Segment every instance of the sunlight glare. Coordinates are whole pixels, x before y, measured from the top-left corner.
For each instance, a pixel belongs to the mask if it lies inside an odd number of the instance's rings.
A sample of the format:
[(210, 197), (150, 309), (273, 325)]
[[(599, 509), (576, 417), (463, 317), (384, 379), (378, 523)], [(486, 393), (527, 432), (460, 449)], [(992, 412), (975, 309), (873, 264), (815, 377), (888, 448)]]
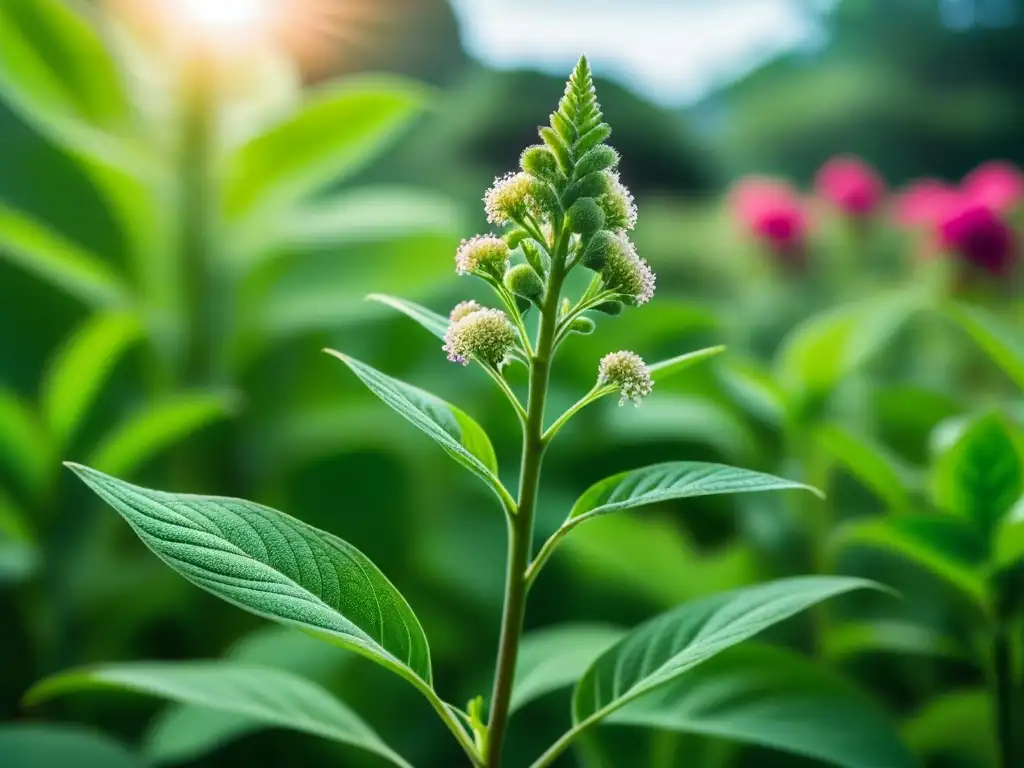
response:
[(248, 33), (255, 32), (266, 26), (270, 17), (269, 0), (181, 0), (180, 10), (184, 19), (213, 33)]

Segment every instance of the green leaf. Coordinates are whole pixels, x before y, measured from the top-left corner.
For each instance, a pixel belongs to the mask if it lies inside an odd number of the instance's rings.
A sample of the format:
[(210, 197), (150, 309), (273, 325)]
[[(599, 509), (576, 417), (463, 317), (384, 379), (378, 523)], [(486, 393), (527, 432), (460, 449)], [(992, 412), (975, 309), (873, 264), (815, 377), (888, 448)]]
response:
[(789, 407), (784, 394), (769, 372), (762, 369), (751, 360), (732, 360), (727, 364), (720, 366), (719, 373), (723, 386), (734, 400), (749, 413), (773, 425), (783, 425), (787, 419)]
[(384, 294), (370, 294), (366, 298), (372, 301), (378, 302), (399, 311), (418, 323), (440, 340), (444, 340), (449, 324), (447, 318), (413, 302)]
[(595, 624), (567, 624), (541, 629), (524, 635), (522, 639), (516, 669), (509, 712), (514, 712), (529, 703), (547, 694), (574, 684), (597, 658), (625, 635), (625, 630), (607, 625)]
[(837, 550), (853, 546), (861, 546), (892, 553), (908, 560), (955, 589), (986, 611), (990, 600), (982, 574), (986, 545), (977, 532), (967, 521), (952, 516), (932, 515), (906, 515), (882, 519), (872, 519), (851, 522), (837, 530), (830, 544)]
[(587, 671), (576, 687), (573, 704), (574, 723), (595, 723), (641, 696), (672, 681), (713, 656), (826, 599), (858, 589), (878, 586), (866, 580), (834, 576), (812, 576), (781, 580), (727, 592), (677, 607), (641, 625), (601, 656)]
[(917, 712), (905, 722), (902, 730), (907, 743), (920, 757), (939, 756), (945, 757), (956, 756), (968, 761), (972, 765), (994, 766), (999, 764), (999, 750), (996, 738), (995, 721), (991, 694), (983, 689), (968, 689), (951, 692), (929, 701)]
[(668, 462), (621, 473), (605, 479), (590, 487), (575, 503), (568, 517), (568, 522), (574, 525), (599, 515), (665, 501), (706, 496), (796, 489), (809, 491), (821, 496), (820, 492), (806, 485), (767, 474), (719, 464), (699, 462)]
[(130, 292), (110, 267), (99, 258), (23, 214), (0, 204), (0, 256), (5, 256), (15, 263), (90, 306), (98, 308), (122, 306), (128, 303)]
[(66, 146), (78, 148), (88, 147), (104, 141), (103, 131), (120, 129), (125, 123), (129, 110), (128, 99), (109, 48), (89, 22), (67, 3), (56, 0), (5, 0), (0, 6), (0, 94), (34, 126)]
[(864, 365), (888, 343), (918, 306), (917, 299), (907, 294), (895, 293), (864, 302), (836, 308), (810, 318), (796, 327), (783, 342), (775, 361), (776, 378), (786, 390), (797, 392), (806, 397), (826, 394), (843, 379)]
[(195, 392), (175, 395), (148, 405), (109, 433), (91, 455), (90, 463), (106, 472), (121, 475), (131, 474), (162, 451), (167, 449), (204, 427), (231, 414), (236, 406), (236, 398), (230, 394), (207, 392)]
[(161, 559), (194, 584), (256, 615), (302, 630), (371, 658), (419, 686), (430, 686), (431, 672), (427, 641), (419, 622), (402, 596), (366, 556), (341, 539), (273, 509), (244, 500), (166, 493), (134, 486), (87, 467), (70, 465), (83, 481), (125, 518), (146, 545)]
[(89, 320), (70, 340), (52, 362), (42, 386), (41, 408), (52, 433), (60, 446), (69, 443), (119, 358), (141, 334), (142, 329), (137, 317), (126, 313), (97, 315)]
[(834, 461), (843, 466), (870, 490), (883, 500), (890, 509), (896, 511), (905, 511), (910, 504), (910, 492), (895, 458), (887, 453), (884, 448), (861, 436), (856, 435), (839, 424), (823, 424), (816, 429), (815, 438), (818, 447)]
[(845, 768), (913, 768), (917, 764), (891, 723), (871, 699), (832, 671), (790, 651), (752, 643), (729, 650), (682, 675), (672, 683), (623, 707), (608, 718), (607, 723), (653, 728), (725, 739), (794, 753)]
[(0, 465), (7, 466), (30, 494), (38, 495), (45, 491), (51, 471), (54, 458), (49, 436), (30, 407), (12, 392), (0, 389)]
[(1001, 570), (1011, 568), (1024, 560), (1024, 498), (1022, 498), (1011, 512), (1001, 524), (996, 535), (994, 560), (996, 568)]
[(877, 620), (836, 624), (829, 627), (824, 639), (824, 652), (829, 658), (841, 661), (866, 654), (886, 653), (902, 656), (913, 655), (971, 662), (973, 653), (959, 642), (933, 627), (901, 620)]
[(123, 746), (101, 734), (76, 726), (62, 726), (32, 723), (0, 724), (0, 755), (5, 766), (18, 766), (22, 768), (109, 768), (145, 768), (146, 763)]
[(986, 533), (992, 531), (1007, 512), (1024, 493), (1024, 467), (1008, 424), (1002, 416), (992, 413), (974, 420), (936, 461), (933, 471), (933, 492), (936, 505), (945, 510), (967, 518)]
[(27, 516), (0, 490), (0, 584), (21, 582), (29, 578), (35, 573), (40, 561), (39, 553), (26, 524)]
[(990, 358), (998, 366), (1020, 387), (1024, 391), (1024, 345), (1007, 329), (1000, 326), (997, 320), (981, 309), (962, 304), (950, 303), (944, 309), (946, 314), (966, 331)]
[(231, 220), (252, 219), (272, 208), (284, 206), (313, 194), (329, 183), (337, 183), (363, 166), (423, 107), (426, 90), (413, 82), (391, 76), (361, 76), (322, 88), (312, 94), (304, 106), (239, 149), (230, 162), (225, 193), (227, 214)]
[(100, 666), (63, 672), (38, 682), (26, 696), (26, 703), (33, 704), (67, 694), (85, 690), (110, 689), (136, 692), (221, 712), (237, 714), (271, 726), (283, 727), (355, 746), (386, 758), (395, 765), (409, 768), (410, 764), (391, 750), (370, 727), (347, 706), (316, 684), (282, 670), (241, 663), (218, 660), (193, 662), (138, 663)]
[[(144, 753), (149, 759), (162, 764), (192, 761), (237, 739), (266, 727), (266, 722), (232, 711), (215, 711), (192, 705), (171, 705), (154, 719), (144, 739)], [(331, 678), (355, 656), (342, 649), (288, 627), (268, 625), (251, 632), (235, 645), (227, 655), (231, 663), (255, 665), (280, 669), (309, 680), (322, 683)]]
[(695, 351), (649, 365), (650, 376), (655, 383), (662, 382), (676, 375), (689, 368), (724, 352), (727, 348), (721, 345)]
[(491, 442), (482, 428), (467, 414), (433, 395), (382, 373), (363, 363), (339, 352), (326, 350), (330, 354), (343, 361), (369, 389), (390, 407), (432, 438), (454, 459), (482, 479), (506, 504), (515, 504), (497, 476), (497, 461)]

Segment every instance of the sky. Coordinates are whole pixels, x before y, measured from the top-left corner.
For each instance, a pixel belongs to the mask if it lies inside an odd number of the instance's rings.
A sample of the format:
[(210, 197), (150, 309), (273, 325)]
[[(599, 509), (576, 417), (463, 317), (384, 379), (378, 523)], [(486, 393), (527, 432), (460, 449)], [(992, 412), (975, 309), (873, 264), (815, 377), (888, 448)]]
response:
[(668, 106), (693, 104), (717, 86), (738, 78), (782, 52), (817, 46), (825, 39), (817, 11), (830, 4), (829, 0), (451, 0), (460, 24), (464, 45), (473, 57), (494, 68), (535, 68), (563, 76), (584, 52), (597, 75), (620, 81), (653, 101)]

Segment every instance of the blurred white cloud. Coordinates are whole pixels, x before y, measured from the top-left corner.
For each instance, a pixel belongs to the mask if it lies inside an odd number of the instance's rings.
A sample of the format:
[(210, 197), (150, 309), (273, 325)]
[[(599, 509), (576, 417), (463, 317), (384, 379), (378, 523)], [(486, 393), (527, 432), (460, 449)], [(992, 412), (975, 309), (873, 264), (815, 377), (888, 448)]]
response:
[(496, 68), (533, 67), (563, 75), (584, 52), (598, 74), (615, 79), (662, 104), (683, 104), (695, 102), (715, 86), (738, 77), (779, 53), (820, 44), (824, 37), (820, 19), (822, 8), (832, 4), (826, 0), (451, 0), (460, 21), (464, 43), (472, 56)]

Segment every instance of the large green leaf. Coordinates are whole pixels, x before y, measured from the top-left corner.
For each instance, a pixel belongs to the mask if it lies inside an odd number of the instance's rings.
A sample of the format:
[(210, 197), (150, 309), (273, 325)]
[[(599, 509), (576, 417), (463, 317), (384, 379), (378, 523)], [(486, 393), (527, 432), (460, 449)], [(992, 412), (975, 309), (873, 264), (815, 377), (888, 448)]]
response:
[(577, 500), (568, 516), (568, 523), (575, 524), (603, 514), (671, 500), (716, 495), (799, 489), (822, 495), (809, 486), (767, 474), (719, 464), (696, 462), (668, 462), (617, 474), (593, 485)]
[(123, 306), (129, 302), (130, 292), (113, 270), (99, 258), (21, 213), (0, 205), (0, 257), (5, 257), (90, 306), (97, 307)]
[(957, 517), (941, 515), (906, 515), (881, 519), (877, 518), (851, 522), (837, 530), (829, 545), (838, 550), (856, 546), (865, 547), (894, 554), (911, 562), (955, 589), (976, 605), (986, 610), (990, 599), (982, 576), (986, 553), (986, 543), (969, 522)]
[(28, 404), (11, 392), (0, 389), (0, 465), (7, 466), (26, 490), (33, 494), (39, 494), (44, 491), (52, 468), (51, 463), (54, 458), (49, 436)]
[(632, 702), (610, 716), (606, 723), (646, 727), (721, 738), (790, 752), (846, 768), (913, 768), (915, 761), (888, 720), (871, 699), (830, 670), (792, 652), (753, 643), (731, 649), (682, 675), (670, 684)]
[(335, 183), (355, 171), (377, 154), (387, 141), (419, 111), (426, 99), (423, 87), (398, 77), (362, 76), (322, 88), (312, 93), (305, 105), (240, 148), (230, 162), (225, 198), (228, 216), (234, 220), (252, 218), (268, 209), (290, 203), (313, 194), (329, 183)]
[(951, 303), (945, 307), (946, 314), (960, 325), (992, 360), (998, 366), (1024, 391), (1024, 346), (1020, 342), (1019, 337), (1015, 338), (1010, 330), (1000, 326), (997, 320), (993, 318), (982, 309), (961, 304)]
[(954, 442), (936, 461), (933, 472), (933, 489), (936, 505), (945, 510), (966, 517), (986, 533), (992, 531), (1006, 513), (1024, 493), (1024, 464), (1018, 451), (1008, 423), (1001, 415), (993, 413), (982, 416), (968, 425)]
[(145, 768), (146, 764), (142, 758), (133, 754), (124, 746), (99, 733), (80, 727), (33, 723), (0, 724), (0, 765), (22, 768), (114, 768)]
[(5, 0), (0, 6), (0, 94), (37, 128), (65, 145), (79, 149), (103, 143), (102, 131), (122, 129), (128, 116), (129, 103), (115, 63), (97, 30), (68, 3), (57, 0)]
[(497, 461), (492, 444), (483, 429), (470, 417), (462, 411), (431, 394), (386, 375), (363, 363), (339, 352), (326, 350), (332, 355), (343, 361), (368, 388), (390, 407), (432, 438), (454, 459), (486, 482), (505, 503), (511, 503), (511, 498), (497, 477)]
[(625, 630), (607, 625), (595, 624), (567, 624), (542, 629), (526, 634), (522, 639), (516, 669), (510, 708), (511, 713), (548, 693), (573, 685), (599, 656), (625, 635)]
[(235, 662), (218, 661), (139, 663), (100, 666), (63, 672), (38, 682), (26, 696), (27, 703), (33, 704), (66, 694), (84, 690), (107, 689), (132, 691), (221, 712), (237, 714), (268, 725), (287, 728), (352, 745), (384, 757), (396, 765), (409, 768), (410, 764), (390, 749), (371, 728), (346, 705), (312, 682), (279, 669)]
[(856, 435), (839, 424), (825, 424), (816, 429), (815, 436), (817, 447), (826, 453), (830, 459), (844, 467), (894, 511), (906, 511), (910, 501), (910, 491), (895, 457), (888, 454), (882, 446), (876, 445), (863, 436)]
[(419, 622), (402, 596), (368, 558), (345, 541), (268, 507), (238, 499), (165, 493), (134, 486), (87, 467), (70, 465), (86, 484), (125, 518), (146, 545), (160, 558), (194, 584), (252, 613), (302, 630), (365, 655), (404, 676), (418, 686), (430, 685), (431, 673), (428, 643)]
[(42, 385), (41, 408), (52, 433), (59, 444), (64, 445), (69, 442), (120, 357), (140, 335), (142, 329), (137, 317), (129, 313), (99, 314), (90, 319), (72, 338), (54, 359)]
[[(183, 705), (170, 705), (153, 720), (144, 740), (144, 753), (149, 759), (162, 764), (190, 761), (217, 749), (234, 740), (266, 727), (267, 722), (235, 711), (212, 711), (201, 706)], [(281, 669), (306, 679), (324, 684), (353, 658), (353, 654), (289, 627), (266, 625), (248, 634), (228, 652), (227, 657), (233, 664), (244, 664)]]
[(91, 454), (90, 463), (108, 473), (119, 475), (131, 474), (162, 451), (167, 449), (204, 427), (231, 414), (237, 399), (230, 394), (211, 392), (194, 392), (174, 395), (146, 406), (111, 431)]
[(826, 599), (855, 590), (876, 585), (865, 580), (839, 576), (814, 576), (786, 579), (727, 592), (677, 607), (641, 625), (597, 659), (579, 682), (574, 693), (573, 716), (576, 724), (597, 722), (644, 694), (672, 681), (708, 659)]

